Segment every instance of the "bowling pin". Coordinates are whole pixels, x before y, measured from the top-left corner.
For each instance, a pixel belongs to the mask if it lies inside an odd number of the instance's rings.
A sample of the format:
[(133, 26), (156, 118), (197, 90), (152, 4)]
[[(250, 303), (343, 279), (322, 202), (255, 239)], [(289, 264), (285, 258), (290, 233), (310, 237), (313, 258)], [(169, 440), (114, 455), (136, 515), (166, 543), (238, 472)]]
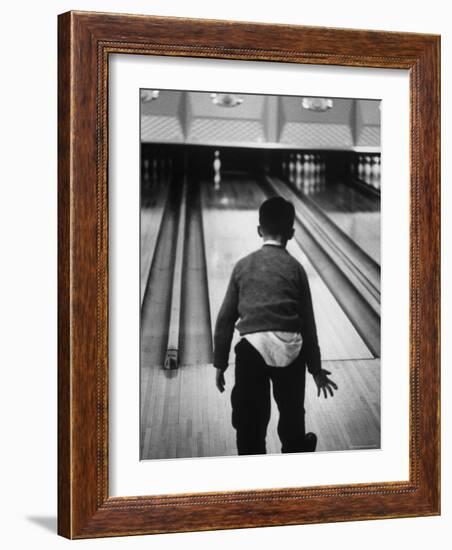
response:
[(303, 189), (303, 178), (301, 174), (299, 172), (296, 176), (295, 182), (295, 186), (298, 190), (302, 191)]
[(310, 154), (307, 154), (305, 158), (305, 162), (304, 169), (306, 174), (310, 175), (312, 170), (311, 169), (311, 159)]
[(314, 154), (311, 154), (310, 157), (311, 157), (310, 159), (311, 173), (314, 174), (315, 174), (316, 167), (315, 166), (315, 159)]
[(379, 155), (375, 155), (373, 158), (372, 173), (375, 177), (377, 180), (378, 178), (379, 180), (381, 171), (380, 166), (380, 159)]
[(294, 156), (291, 152), (289, 159), (289, 180), (292, 184), (294, 182), (295, 176), (295, 167)]
[(371, 158), (370, 156), (366, 156), (365, 159), (364, 172), (366, 180), (367, 181), (369, 181), (372, 173), (371, 162)]
[(296, 160), (296, 171), (297, 177), (301, 177), (301, 175), (303, 168), (301, 160), (301, 154), (299, 153), (297, 153)]
[(214, 154), (213, 168), (214, 170), (214, 186), (215, 190), (216, 190), (220, 189), (221, 175), (221, 163), (220, 154), (219, 150), (216, 150)]
[(143, 185), (144, 189), (148, 189), (150, 181), (150, 177), (149, 168), (150, 164), (149, 159), (144, 159), (143, 164)]
[(364, 159), (363, 155), (359, 155), (358, 162), (358, 176), (361, 180), (363, 178), (364, 174)]
[(286, 176), (286, 155), (284, 154), (283, 153), (281, 165), (282, 173), (282, 177), (285, 178)]
[(308, 172), (309, 173), (305, 174), (305, 194), (308, 195), (310, 194), (311, 188), (311, 174)]
[(305, 158), (305, 162), (304, 169), (306, 174), (310, 175), (311, 173), (311, 159), (310, 154), (307, 154)]
[(371, 170), (372, 184), (375, 189), (379, 189), (380, 187), (380, 168), (379, 159), (378, 155), (373, 155), (372, 158)]

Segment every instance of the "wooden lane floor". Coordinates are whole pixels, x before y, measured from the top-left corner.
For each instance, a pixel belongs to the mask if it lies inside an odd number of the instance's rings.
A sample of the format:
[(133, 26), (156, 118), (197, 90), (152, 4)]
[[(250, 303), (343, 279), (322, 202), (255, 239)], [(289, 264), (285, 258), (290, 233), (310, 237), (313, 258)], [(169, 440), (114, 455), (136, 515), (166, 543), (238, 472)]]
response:
[[(170, 373), (161, 369), (148, 369), (144, 370), (143, 383), (146, 397), (144, 401), (143, 416), (151, 420), (152, 424), (146, 425), (142, 453), (142, 459), (181, 458), (236, 455), (235, 432), (231, 424), (231, 412), (230, 395), (234, 380), (234, 375), (232, 366), (225, 372), (226, 382), (225, 392), (221, 394), (216, 390), (214, 368), (210, 364), (183, 367)], [(329, 370), (339, 387), (333, 398), (318, 398), (312, 375), (307, 375), (305, 407), (306, 411), (306, 430), (315, 432), (318, 437), (317, 451), (338, 451), (364, 449), (378, 449), (380, 445), (380, 359), (367, 360), (325, 361), (322, 366)], [(272, 400), (272, 411), (267, 433), (267, 454), (280, 453), (280, 443), (277, 433), (277, 408)]]
[[(237, 174), (224, 176), (217, 190), (213, 182), (205, 181), (201, 184), (202, 196), (203, 210), (210, 209), (235, 210), (251, 210), (255, 211), (259, 206), (267, 197), (264, 191), (257, 185), (255, 180), (244, 174)], [(242, 235), (246, 238), (248, 236)]]
[(182, 304), (180, 324), (180, 365), (194, 365), (212, 362), (212, 348), (211, 325), (208, 294), (208, 283), (206, 269), (205, 251), (200, 200), (199, 182), (190, 182), (190, 189), (188, 195), (185, 249), (183, 269), (182, 292)]
[[(237, 260), (261, 246), (263, 242), (257, 234), (258, 216), (258, 207), (266, 197), (254, 179), (241, 179), (223, 180), (217, 202), (210, 182), (204, 182), (201, 186), (203, 209), (203, 217), (209, 290), (210, 310), (213, 331), (215, 321), (223, 299), (232, 269)], [(294, 239), (288, 243), (288, 251), (299, 260), (306, 269), (310, 282), (319, 340), (323, 359), (329, 360), (371, 358), (372, 355), (339, 305)], [(234, 361), (233, 348), (240, 336), (235, 332), (230, 358), (230, 362)], [(227, 200), (231, 200), (231, 209), (227, 208)]]
[[(211, 182), (201, 182), (202, 211), (205, 245), (210, 311), (213, 336), (216, 319), (221, 306), (233, 267), (237, 260), (261, 246), (261, 240), (257, 233), (258, 218), (256, 206), (262, 203), (266, 197), (262, 190), (251, 179), (223, 179), (219, 191), (214, 191)], [(233, 349), (240, 337), (235, 330), (231, 351), (230, 360), (233, 361)]]

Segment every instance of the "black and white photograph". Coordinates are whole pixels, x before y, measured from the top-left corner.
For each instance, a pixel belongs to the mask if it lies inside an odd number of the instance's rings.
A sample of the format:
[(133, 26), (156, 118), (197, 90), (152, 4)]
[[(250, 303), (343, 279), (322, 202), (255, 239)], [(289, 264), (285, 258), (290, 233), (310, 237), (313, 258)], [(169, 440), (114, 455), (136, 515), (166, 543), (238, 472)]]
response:
[(140, 89), (141, 204), (140, 219), (140, 460), (337, 451), (380, 449), (380, 197), (381, 188), (380, 101), (376, 99), (243, 94), (234, 92)]

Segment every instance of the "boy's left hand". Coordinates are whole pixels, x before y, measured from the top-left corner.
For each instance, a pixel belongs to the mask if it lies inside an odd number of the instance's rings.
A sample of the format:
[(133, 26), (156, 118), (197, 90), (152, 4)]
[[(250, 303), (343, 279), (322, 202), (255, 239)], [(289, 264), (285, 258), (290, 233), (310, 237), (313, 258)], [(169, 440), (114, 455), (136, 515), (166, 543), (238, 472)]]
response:
[(327, 398), (327, 389), (331, 396), (335, 395), (333, 394), (333, 387), (336, 391), (339, 387), (327, 376), (332, 373), (322, 368), (319, 373), (314, 375), (313, 375), (317, 388), (318, 392), (317, 394), (319, 398), (320, 392), (323, 391), (324, 397)]
[(221, 368), (216, 368), (216, 385), (218, 389), (221, 393), (224, 392), (225, 387), (225, 383), (224, 372)]

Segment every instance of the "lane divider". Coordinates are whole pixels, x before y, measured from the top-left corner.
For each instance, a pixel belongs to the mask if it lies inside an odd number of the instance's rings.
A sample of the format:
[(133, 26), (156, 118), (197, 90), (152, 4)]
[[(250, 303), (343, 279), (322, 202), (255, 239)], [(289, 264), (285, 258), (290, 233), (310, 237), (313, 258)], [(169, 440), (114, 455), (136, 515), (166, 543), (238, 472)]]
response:
[(171, 308), (167, 348), (163, 368), (167, 370), (176, 369), (179, 367), (179, 349), (180, 331), (181, 309), (181, 300), (184, 250), (185, 243), (186, 223), (187, 195), (187, 179), (185, 174), (179, 212), (176, 250), (171, 300)]

